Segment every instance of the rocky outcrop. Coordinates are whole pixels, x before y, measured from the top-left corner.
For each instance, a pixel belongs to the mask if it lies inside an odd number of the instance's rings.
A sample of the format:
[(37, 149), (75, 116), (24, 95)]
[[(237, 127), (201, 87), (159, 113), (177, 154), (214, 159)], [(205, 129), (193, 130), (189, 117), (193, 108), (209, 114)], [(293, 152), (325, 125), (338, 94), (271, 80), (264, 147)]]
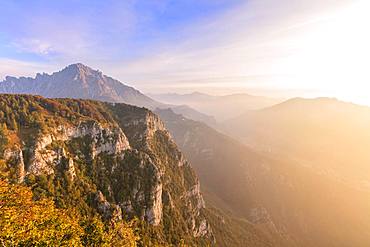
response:
[(69, 158), (67, 164), (67, 173), (70, 177), (72, 181), (73, 181), (76, 176), (75, 168), (73, 159), (71, 158)]
[[(113, 192), (117, 201), (125, 213), (130, 216), (137, 216), (141, 219), (146, 221), (155, 226), (159, 225), (161, 223), (163, 214), (163, 201), (162, 197), (163, 191), (162, 174), (155, 163), (153, 161), (148, 155), (144, 155), (142, 159), (134, 171), (131, 167), (118, 167), (112, 176), (117, 179), (116, 182), (111, 185), (116, 188), (122, 183), (127, 183), (131, 184), (131, 188), (129, 192), (123, 195), (120, 193), (119, 189)], [(138, 157), (140, 154), (137, 150), (133, 150), (126, 153), (122, 163), (125, 163), (127, 159), (130, 159), (134, 157)]]
[(31, 149), (31, 155), (30, 162), (27, 169), (27, 173), (32, 174), (39, 175), (44, 174), (49, 175), (54, 173), (54, 162), (58, 162), (61, 160), (57, 160), (58, 156), (57, 152), (53, 150), (47, 149), (45, 148), (53, 142), (53, 137), (50, 133), (46, 135), (42, 136), (35, 141), (35, 145)]
[(209, 237), (213, 235), (211, 228), (211, 227), (207, 221), (206, 219), (202, 219), (198, 224), (199, 225), (196, 225), (196, 221), (194, 219), (193, 224), (193, 228), (192, 226), (193, 232), (193, 236), (196, 237), (202, 237), (209, 236)]
[(13, 149), (8, 149), (4, 150), (4, 154), (3, 156), (5, 161), (12, 164), (15, 169), (16, 173), (17, 182), (21, 184), (24, 180), (25, 176), (25, 166), (24, 162), (23, 153), (22, 149), (17, 145), (12, 148)]
[(87, 123), (81, 123), (77, 126), (66, 126), (60, 125), (55, 130), (51, 130), (49, 134), (43, 134), (38, 137), (35, 142), (34, 147), (32, 147), (32, 155), (30, 163), (27, 170), (27, 173), (37, 174), (35, 175), (45, 174), (49, 175), (54, 173), (54, 167), (60, 163), (63, 157), (69, 160), (69, 167), (72, 177), (74, 173), (73, 159), (68, 158), (63, 149), (62, 155), (49, 147), (53, 142), (67, 142), (77, 138), (81, 138), (88, 137), (91, 141), (91, 155), (94, 159), (99, 153), (118, 154), (130, 148), (128, 141), (121, 129), (117, 128), (104, 127), (100, 124), (95, 122), (89, 122)]
[(157, 186), (153, 187), (150, 200), (152, 202), (152, 206), (146, 209), (145, 216), (145, 217), (150, 224), (157, 225), (161, 222), (162, 216), (162, 184), (158, 184)]
[(192, 211), (191, 216), (191, 225), (192, 233), (194, 237), (206, 237), (206, 236), (210, 237), (213, 235), (211, 227), (207, 221), (206, 219), (201, 216), (201, 212), (205, 209), (205, 203), (200, 191), (200, 184), (198, 180), (194, 186), (193, 186), (181, 196), (182, 201), (184, 201), (189, 209), (190, 207)]
[(197, 202), (196, 207), (196, 209), (200, 209), (205, 208), (205, 203), (201, 194), (200, 189), (200, 185), (199, 180), (190, 190), (185, 193), (182, 197), (185, 201), (189, 201), (188, 202), (192, 200)]
[(95, 201), (97, 208), (98, 212), (102, 215), (104, 219), (110, 219), (113, 221), (117, 221), (122, 220), (122, 212), (121, 208), (117, 205), (109, 202), (107, 200), (101, 191), (98, 191), (95, 196)]
[(148, 111), (143, 120), (143, 122), (146, 127), (146, 133), (145, 131), (146, 140), (148, 140), (151, 138), (153, 138), (154, 134), (158, 131), (165, 131), (169, 134), (165, 128), (163, 123), (158, 116)]
[(125, 135), (121, 129), (116, 127), (113, 128), (109, 127), (104, 127), (100, 124), (95, 122), (89, 123), (82, 123), (76, 128), (70, 128), (65, 131), (65, 133), (68, 133), (67, 138), (78, 138), (88, 136), (92, 137), (94, 147), (94, 151), (95, 155), (103, 152), (107, 152), (109, 154), (117, 154), (125, 150), (130, 148), (129, 143)]
[(150, 149), (149, 145), (150, 139), (154, 137), (154, 136), (157, 131), (161, 131), (165, 132), (169, 135), (168, 131), (165, 128), (163, 123), (158, 116), (146, 110), (140, 114), (134, 115), (130, 114), (128, 115), (124, 115), (120, 116), (121, 124), (125, 133), (126, 133), (132, 147), (139, 149), (145, 148), (146, 150)]

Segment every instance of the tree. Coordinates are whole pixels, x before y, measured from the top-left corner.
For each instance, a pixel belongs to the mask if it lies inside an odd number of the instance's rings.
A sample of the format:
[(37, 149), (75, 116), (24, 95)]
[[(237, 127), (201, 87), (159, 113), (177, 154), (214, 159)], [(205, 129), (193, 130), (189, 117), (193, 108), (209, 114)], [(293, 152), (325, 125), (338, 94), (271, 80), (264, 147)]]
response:
[(49, 199), (44, 199), (37, 201), (32, 201), (32, 192), (29, 188), (19, 185), (11, 185), (5, 179), (0, 179), (0, 188), (0, 241), (3, 246), (83, 246), (79, 237), (83, 234), (83, 230), (74, 217), (69, 216), (69, 212), (55, 208), (54, 203)]
[(4, 151), (4, 147), (8, 144), (8, 139), (6, 135), (7, 133), (6, 125), (0, 125), (0, 157), (2, 156)]

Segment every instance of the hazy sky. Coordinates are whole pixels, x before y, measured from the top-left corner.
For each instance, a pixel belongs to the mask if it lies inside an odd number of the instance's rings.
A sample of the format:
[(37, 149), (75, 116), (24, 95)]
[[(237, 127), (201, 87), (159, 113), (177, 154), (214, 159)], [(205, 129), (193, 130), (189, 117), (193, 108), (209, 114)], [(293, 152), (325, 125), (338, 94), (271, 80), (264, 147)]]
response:
[(14, 1), (0, 1), (0, 79), (7, 75), (21, 75), (34, 76), (36, 72), (50, 72), (58, 70), (71, 63), (81, 62), (116, 78), (145, 92), (182, 92), (199, 91), (213, 93), (248, 92), (257, 94), (287, 96), (334, 96), (347, 100), (370, 104), (370, 71), (369, 66), (370, 48), (370, 0), (252, 0), (248, 1), (230, 0), (155, 0), (108, 1), (76, 0), (62, 1), (18, 0)]

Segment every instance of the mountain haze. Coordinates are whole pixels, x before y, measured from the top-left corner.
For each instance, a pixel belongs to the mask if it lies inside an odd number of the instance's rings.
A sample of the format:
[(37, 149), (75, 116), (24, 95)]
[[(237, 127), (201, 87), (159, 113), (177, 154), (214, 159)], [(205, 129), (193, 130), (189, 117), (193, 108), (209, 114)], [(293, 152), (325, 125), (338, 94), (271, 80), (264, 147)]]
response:
[(329, 98), (318, 98), (314, 99), (294, 98), (277, 105), (257, 111), (250, 111), (239, 117), (226, 122), (224, 125), (229, 134), (255, 149), (262, 150), (280, 156), (285, 155), (316, 169), (323, 173), (343, 179), (358, 186), (370, 189), (370, 169), (368, 165), (370, 161), (370, 155), (368, 147), (370, 147), (370, 133), (368, 129), (370, 125), (370, 108)]
[(196, 92), (189, 94), (178, 94), (174, 93), (162, 94), (148, 94), (153, 98), (162, 102), (170, 104), (184, 104), (189, 106), (201, 112), (214, 116), (218, 121), (222, 121), (239, 116), (248, 110), (254, 110), (264, 108), (275, 104), (282, 101), (279, 99), (271, 98), (259, 96), (255, 96), (248, 94), (234, 94), (221, 96), (217, 96)]
[[(320, 164), (322, 168), (315, 166), (307, 167), (305, 162), (296, 159), (293, 153), (273, 153), (251, 148), (201, 123), (187, 119), (168, 110), (156, 111), (164, 121), (166, 126), (183, 152), (189, 159), (198, 175), (203, 186), (206, 200), (211, 202), (210, 204), (229, 212), (236, 218), (247, 220), (266, 232), (275, 235), (275, 245), (279, 242), (284, 246), (339, 246), (364, 246), (370, 244), (370, 217), (368, 213), (370, 207), (369, 190), (364, 190), (321, 172), (325, 164)], [(273, 119), (268, 119), (270, 125), (274, 124)]]

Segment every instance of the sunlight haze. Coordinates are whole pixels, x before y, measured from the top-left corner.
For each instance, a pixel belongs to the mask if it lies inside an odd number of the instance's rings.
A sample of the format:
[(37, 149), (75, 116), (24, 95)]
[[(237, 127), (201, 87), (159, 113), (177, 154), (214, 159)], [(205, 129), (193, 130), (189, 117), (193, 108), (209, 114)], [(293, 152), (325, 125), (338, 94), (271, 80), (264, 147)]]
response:
[[(365, 61), (369, 59), (370, 32), (368, 27), (370, 4), (367, 0), (345, 1), (292, 1), (253, 0), (249, 1), (205, 1), (174, 4), (169, 1), (155, 1), (144, 4), (131, 1), (119, 4), (114, 2), (101, 8), (93, 1), (86, 12), (79, 13), (82, 3), (73, 3), (73, 11), (65, 12), (67, 5), (48, 11), (58, 3), (43, 4), (43, 0), (29, 6), (37, 15), (23, 16), (29, 8), (22, 8), (20, 12), (15, 12), (18, 2), (4, 2), (0, 3), (4, 13), (0, 18), (1, 35), (0, 56), (0, 78), (9, 74), (34, 76), (37, 72), (52, 72), (66, 63), (82, 62), (93, 66), (117, 78), (146, 92), (174, 92), (185, 93), (196, 91), (220, 95), (231, 93), (248, 92), (260, 95), (280, 97), (302, 96), (313, 97), (326, 95), (363, 104), (370, 104), (364, 95), (369, 89), (370, 76), (367, 70)], [(8, 25), (10, 18), (27, 18), (27, 22)], [(183, 10), (189, 15), (186, 20), (182, 16), (172, 18)], [(32, 27), (28, 29), (28, 22), (34, 23)], [(124, 11), (117, 12), (116, 8), (120, 8)], [(97, 40), (95, 33), (101, 35)]]
[(151, 247), (162, 246), (197, 247), (365, 247), (370, 245), (370, 0), (62, 0), (0, 0), (0, 242), (2, 246), (97, 246)]

